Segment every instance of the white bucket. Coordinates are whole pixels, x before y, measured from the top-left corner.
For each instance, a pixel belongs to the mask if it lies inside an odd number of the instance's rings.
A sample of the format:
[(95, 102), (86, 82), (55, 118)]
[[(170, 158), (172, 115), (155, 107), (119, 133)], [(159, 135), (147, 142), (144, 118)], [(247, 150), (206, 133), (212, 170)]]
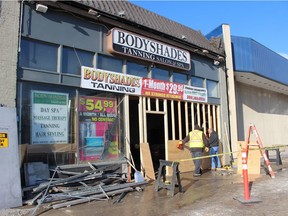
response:
[(137, 171), (136, 170), (134, 175), (135, 181), (136, 183), (140, 182), (144, 182), (145, 181), (144, 177), (143, 177), (141, 172)]

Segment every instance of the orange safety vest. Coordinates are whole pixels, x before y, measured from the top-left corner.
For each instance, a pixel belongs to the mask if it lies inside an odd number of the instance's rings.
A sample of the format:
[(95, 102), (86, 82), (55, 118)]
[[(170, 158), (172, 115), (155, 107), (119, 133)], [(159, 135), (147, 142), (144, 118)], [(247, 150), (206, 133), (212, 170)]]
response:
[(189, 132), (189, 147), (192, 148), (204, 148), (204, 146), (205, 146), (202, 138), (203, 132), (199, 130), (196, 130)]

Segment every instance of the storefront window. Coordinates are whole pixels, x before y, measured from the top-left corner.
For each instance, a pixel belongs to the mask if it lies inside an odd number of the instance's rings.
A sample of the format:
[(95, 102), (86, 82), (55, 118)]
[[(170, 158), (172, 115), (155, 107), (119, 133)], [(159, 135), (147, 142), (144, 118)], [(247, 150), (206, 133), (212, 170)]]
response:
[(203, 88), (204, 79), (203, 78), (195, 77), (191, 77), (191, 85), (197, 87)]
[(169, 71), (163, 69), (157, 68), (153, 68), (152, 71), (152, 78), (155, 79), (167, 81), (169, 81)]
[(217, 98), (219, 97), (218, 90), (218, 82), (212, 81), (210, 80), (206, 80), (207, 89), (208, 95), (208, 97), (212, 97)]
[(78, 109), (79, 113), (79, 155), (81, 161), (88, 161), (109, 160), (118, 159), (121, 154), (119, 150), (120, 145), (118, 125), (120, 117), (119, 119), (117, 108), (117, 97), (85, 96), (79, 96), (79, 105)]
[(74, 120), (76, 91), (70, 88), (65, 88), (57, 86), (57, 90), (55, 90), (55, 86), (31, 84), (32, 83), (24, 83), (22, 90), (22, 96), (21, 109), (21, 143), (32, 144), (50, 144), (75, 143), (75, 137), (74, 135), (75, 131)]
[(39, 41), (31, 40), (24, 38), (22, 38), (21, 43), (21, 49), (19, 63), (20, 67), (24, 67), (52, 71), (57, 71), (57, 52), (58, 46), (57, 46), (53, 44), (44, 43)]
[(127, 64), (127, 74), (129, 74), (142, 77), (147, 77), (148, 75), (148, 66), (146, 65), (139, 64), (133, 63), (128, 61)]
[(46, 164), (50, 167), (54, 167), (58, 165), (74, 164), (78, 162), (83, 163), (87, 163), (87, 161), (108, 161), (121, 159), (124, 155), (124, 139), (119, 125), (123, 120), (119, 115), (122, 106), (117, 106), (121, 101), (121, 96), (107, 92), (103, 92), (59, 86), (39, 84), (23, 83), (19, 87), (19, 92), (22, 92), (22, 96), (17, 105), (20, 118), (19, 125), (19, 138), (21, 146), (21, 158), (25, 159), (24, 163), (41, 162)]
[(100, 69), (116, 72), (118, 72), (122, 73), (122, 60), (114, 58), (115, 57), (106, 56), (102, 55), (98, 55), (97, 60), (97, 68)]
[(93, 67), (93, 62), (94, 54), (91, 52), (81, 50), (67, 47), (63, 47), (62, 62), (62, 73), (67, 73), (71, 74), (80, 75), (81, 73), (81, 66)]
[(174, 72), (173, 75), (173, 82), (178, 83), (185, 84), (186, 86), (188, 81), (187, 79), (187, 75), (185, 74)]

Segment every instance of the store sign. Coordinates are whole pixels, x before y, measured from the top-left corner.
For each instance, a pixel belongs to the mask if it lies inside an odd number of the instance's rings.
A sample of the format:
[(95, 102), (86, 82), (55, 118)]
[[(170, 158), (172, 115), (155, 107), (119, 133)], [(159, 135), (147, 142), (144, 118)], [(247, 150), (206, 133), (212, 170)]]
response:
[(164, 65), (189, 71), (191, 67), (190, 53), (188, 51), (177, 48), (139, 35), (119, 29), (113, 27), (108, 34), (107, 39), (107, 48), (109, 52), (114, 53), (120, 54), (141, 59), (146, 61), (158, 63)]
[(126, 94), (160, 98), (178, 100), (182, 100), (198, 102), (207, 102), (207, 91), (205, 88), (201, 88), (170, 82), (148, 78), (145, 78), (134, 76), (113, 72), (82, 66), (81, 69), (81, 87), (84, 88), (97, 90), (114, 92)]
[(118, 124), (117, 117), (117, 107), (115, 98), (105, 98), (89, 96), (79, 96), (78, 110), (79, 112), (79, 147), (80, 158), (82, 161), (91, 160), (102, 160), (114, 158), (118, 158), (118, 147), (117, 124)]
[(184, 89), (183, 96), (183, 100), (197, 102), (207, 102), (207, 89), (203, 88), (201, 88), (190, 86), (185, 86)]
[(141, 93), (141, 77), (134, 76), (125, 74), (108, 71), (82, 66), (81, 69), (81, 87), (91, 89), (103, 91), (117, 92), (120, 93), (133, 94), (140, 95)]
[(31, 102), (32, 106), (31, 111), (31, 144), (55, 144), (68, 143), (68, 94), (54, 92), (36, 91), (31, 91)]

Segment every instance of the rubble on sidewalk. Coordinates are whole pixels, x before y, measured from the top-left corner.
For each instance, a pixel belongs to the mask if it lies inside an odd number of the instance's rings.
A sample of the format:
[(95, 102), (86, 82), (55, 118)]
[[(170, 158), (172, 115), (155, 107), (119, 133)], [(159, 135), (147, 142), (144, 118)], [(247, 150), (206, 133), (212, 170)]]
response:
[[(113, 204), (118, 203), (124, 198), (127, 193), (134, 191), (141, 192), (147, 182), (144, 179), (140, 182), (129, 182), (126, 173), (122, 173), (121, 168), (122, 164), (117, 163), (101, 166), (89, 163), (90, 165), (83, 170), (83, 164), (82, 167), (75, 165), (73, 171), (60, 167), (56, 167), (51, 178), (46, 181), (32, 187), (24, 188), (23, 190), (30, 199), (25, 201), (24, 204), (29, 205), (37, 205), (34, 210), (35, 213), (41, 204), (45, 209), (55, 209), (79, 204), (96, 200), (109, 200), (118, 195), (120, 196), (113, 202)], [(82, 171), (78, 171), (82, 168)]]

